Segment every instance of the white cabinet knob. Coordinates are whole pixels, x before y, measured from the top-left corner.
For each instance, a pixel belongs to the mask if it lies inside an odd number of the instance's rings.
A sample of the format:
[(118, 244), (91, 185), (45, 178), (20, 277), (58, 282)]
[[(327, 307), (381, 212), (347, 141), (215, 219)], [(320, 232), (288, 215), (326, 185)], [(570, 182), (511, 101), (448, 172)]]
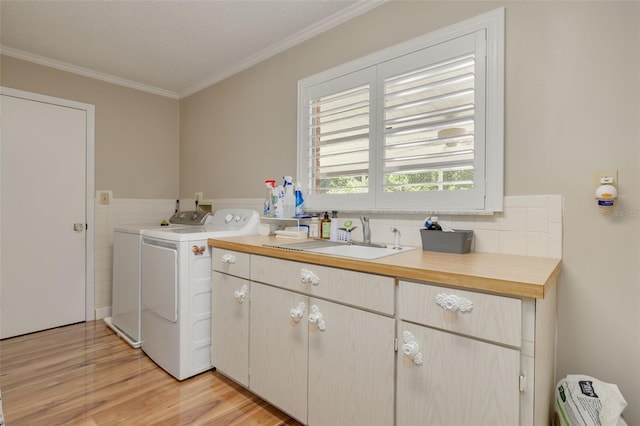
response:
[(473, 308), (473, 302), (465, 298), (460, 297), (455, 295), (449, 295), (441, 293), (436, 296), (436, 304), (445, 310), (453, 312), (471, 312)]
[(320, 279), (316, 274), (309, 270), (305, 268), (304, 268), (302, 269), (301, 270), (301, 282), (304, 284), (311, 284), (316, 286), (320, 284)]
[(222, 256), (221, 259), (222, 262), (228, 264), (235, 264), (237, 260), (235, 256), (227, 253)]
[(402, 351), (404, 355), (411, 359), (415, 365), (422, 365), (423, 361), (422, 355), (420, 351), (420, 347), (412, 333), (408, 331), (404, 331), (403, 335), (403, 339), (404, 343), (402, 346)]
[(309, 324), (316, 325), (319, 331), (325, 331), (326, 325), (322, 315), (317, 305), (312, 305), (310, 309), (310, 313), (308, 317)]
[(301, 320), (304, 315), (306, 308), (306, 306), (304, 302), (300, 302), (297, 306), (297, 307), (291, 309), (289, 314), (293, 321), (297, 323)]
[(238, 303), (243, 303), (245, 300), (248, 293), (248, 287), (247, 285), (243, 285), (240, 290), (236, 290), (234, 293), (234, 297)]

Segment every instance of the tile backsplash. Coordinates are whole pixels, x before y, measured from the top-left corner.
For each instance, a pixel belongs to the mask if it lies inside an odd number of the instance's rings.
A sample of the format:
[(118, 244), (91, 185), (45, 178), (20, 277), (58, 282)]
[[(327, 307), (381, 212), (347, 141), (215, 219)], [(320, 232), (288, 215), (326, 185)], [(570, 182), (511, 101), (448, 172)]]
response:
[[(454, 229), (469, 229), (474, 231), (473, 251), (558, 258), (562, 257), (563, 198), (559, 195), (533, 195), (529, 196), (509, 196), (504, 198), (504, 211), (493, 215), (438, 215), (440, 222)], [(96, 318), (110, 316), (111, 296), (113, 227), (128, 224), (158, 224), (172, 215), (176, 200), (112, 199), (108, 205), (102, 205), (97, 197), (95, 204), (95, 295)], [(393, 243), (392, 227), (401, 231), (401, 244), (421, 247), (421, 239), (419, 229), (423, 227), (425, 215), (411, 214), (369, 214), (372, 242)], [(262, 212), (262, 199), (219, 199), (213, 201), (214, 209), (227, 208), (250, 208)], [(339, 214), (341, 222), (350, 218), (358, 227), (353, 236), (354, 240), (362, 240), (359, 216)], [(181, 200), (183, 205), (191, 206), (193, 200)]]
[[(504, 211), (490, 215), (438, 215), (439, 222), (451, 228), (474, 230), (474, 242), (471, 251), (558, 258), (562, 258), (562, 214), (563, 204), (562, 197), (557, 195), (538, 195), (534, 196), (516, 196), (504, 197)], [(372, 242), (393, 243), (392, 227), (401, 230), (401, 245), (421, 246), (420, 230), (423, 226), (426, 215), (377, 214), (371, 216)], [(349, 217), (346, 213), (340, 221), (350, 219), (360, 228), (360, 221), (358, 217)], [(353, 239), (362, 239), (360, 230), (354, 230)]]

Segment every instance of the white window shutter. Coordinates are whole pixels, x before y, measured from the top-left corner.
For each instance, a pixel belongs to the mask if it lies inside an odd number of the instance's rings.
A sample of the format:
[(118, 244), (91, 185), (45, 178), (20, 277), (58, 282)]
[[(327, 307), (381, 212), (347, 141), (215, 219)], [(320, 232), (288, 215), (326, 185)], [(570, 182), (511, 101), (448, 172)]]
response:
[(504, 54), (504, 8), (493, 11), (298, 81), (298, 178), (305, 193), (305, 205), (312, 211), (328, 210), (430, 212), (463, 213), (501, 211), (503, 198)]

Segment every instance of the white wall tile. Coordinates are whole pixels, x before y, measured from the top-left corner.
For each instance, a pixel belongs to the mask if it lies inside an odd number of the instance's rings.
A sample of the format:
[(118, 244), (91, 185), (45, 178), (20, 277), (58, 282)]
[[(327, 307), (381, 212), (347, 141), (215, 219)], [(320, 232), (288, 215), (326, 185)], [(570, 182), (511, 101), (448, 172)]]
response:
[(453, 218), (452, 228), (459, 229), (465, 229), (467, 230), (476, 228), (476, 216), (458, 216)]
[(503, 217), (503, 213), (497, 213), (491, 216), (477, 216), (475, 220), (475, 227), (470, 229), (487, 230), (497, 230), (499, 229), (497, 220)]
[(544, 207), (531, 207), (527, 209), (527, 225), (526, 230), (529, 232), (547, 233), (548, 217), (548, 208)]
[(562, 223), (549, 223), (548, 244), (548, 256), (554, 258), (562, 258), (563, 246), (563, 228)]
[(549, 206), (549, 216), (548, 221), (554, 223), (562, 223), (564, 206), (563, 203), (563, 198), (560, 196), (550, 195), (552, 196), (548, 196)]
[(500, 242), (499, 235), (500, 235), (499, 231), (491, 230), (474, 230), (474, 240), (472, 249), (477, 252), (499, 253)]
[(545, 257), (549, 257), (548, 237), (548, 233), (538, 232), (527, 232), (526, 237), (526, 255), (530, 256)]
[(529, 207), (534, 205), (534, 196), (513, 196), (509, 197), (505, 197), (503, 202), (505, 209), (515, 207)]
[(550, 196), (546, 195), (538, 195), (531, 197), (533, 198), (533, 202), (532, 206), (535, 207), (548, 207), (549, 203), (549, 200)]
[(498, 224), (498, 229), (502, 231), (521, 231), (527, 229), (527, 208), (523, 207), (511, 207), (509, 208), (505, 208), (502, 216), (497, 217), (496, 220)]
[(500, 243), (500, 253), (505, 254), (526, 255), (527, 245), (526, 232), (518, 231), (501, 231), (499, 235)]

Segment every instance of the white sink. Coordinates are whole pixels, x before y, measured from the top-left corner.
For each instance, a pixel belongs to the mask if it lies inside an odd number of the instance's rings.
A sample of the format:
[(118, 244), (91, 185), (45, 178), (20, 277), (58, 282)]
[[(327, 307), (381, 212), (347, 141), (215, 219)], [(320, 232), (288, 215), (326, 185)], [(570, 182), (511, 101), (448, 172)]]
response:
[(341, 257), (345, 257), (369, 260), (397, 254), (414, 249), (416, 247), (402, 247), (398, 248), (386, 247), (376, 247), (359, 245), (343, 244), (324, 247), (307, 249), (303, 251), (331, 255)]

